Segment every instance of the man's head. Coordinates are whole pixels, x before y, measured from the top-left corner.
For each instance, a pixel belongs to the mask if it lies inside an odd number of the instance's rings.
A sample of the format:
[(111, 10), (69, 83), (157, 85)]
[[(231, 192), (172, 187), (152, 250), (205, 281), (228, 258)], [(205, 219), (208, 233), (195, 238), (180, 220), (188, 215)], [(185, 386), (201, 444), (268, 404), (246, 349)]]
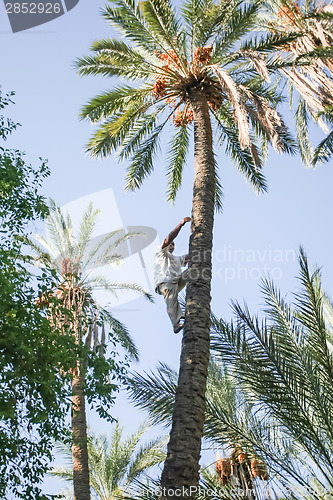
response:
[(175, 245), (173, 241), (169, 244), (168, 249), (168, 250), (170, 253), (174, 253), (173, 252), (175, 248)]

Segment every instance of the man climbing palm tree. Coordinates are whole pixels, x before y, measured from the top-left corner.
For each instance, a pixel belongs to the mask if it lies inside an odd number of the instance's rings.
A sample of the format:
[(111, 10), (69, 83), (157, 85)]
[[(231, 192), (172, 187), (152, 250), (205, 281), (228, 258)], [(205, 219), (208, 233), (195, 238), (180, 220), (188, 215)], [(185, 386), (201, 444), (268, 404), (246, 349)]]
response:
[(167, 311), (174, 329), (174, 333), (178, 333), (184, 326), (184, 315), (178, 301), (178, 293), (185, 287), (187, 280), (187, 276), (186, 271), (182, 272), (181, 268), (186, 266), (188, 259), (188, 255), (178, 256), (173, 255), (175, 247), (174, 240), (178, 235), (181, 229), (186, 223), (191, 221), (191, 217), (185, 217), (169, 234), (164, 240), (162, 244), (157, 247), (154, 260), (154, 279), (155, 291), (163, 296), (167, 306)]
[(126, 189), (137, 189), (152, 172), (162, 133), (170, 131), (167, 152), (168, 199), (173, 201), (180, 186), (192, 135), (194, 148), (194, 169), (189, 260), (190, 279), (186, 290), (186, 312), (177, 390), (167, 456), (161, 479), (162, 488), (169, 490), (185, 486), (186, 494), (199, 482), (199, 463), (205, 412), (205, 393), (210, 350), (210, 313), (214, 208), (221, 208), (222, 199), (215, 150), (224, 143), (227, 153), (259, 193), (267, 189), (262, 167), (268, 144), (279, 152), (294, 152), (294, 143), (276, 107), (282, 100), (275, 83), (270, 84), (270, 74), (277, 66), (267, 55), (286, 43), (285, 36), (272, 34), (260, 39), (248, 40), (246, 35), (255, 32), (262, 14), (263, 2), (231, 0), (202, 1), (184, 0), (180, 8), (175, 8), (171, 0), (116, 0), (108, 2), (102, 14), (109, 23), (121, 32), (121, 38), (96, 41), (92, 46), (93, 54), (76, 61), (80, 75), (116, 76), (127, 81), (127, 85), (118, 86), (93, 98), (82, 110), (81, 117), (100, 124), (86, 147), (92, 157), (107, 157), (117, 152), (121, 160), (130, 160), (126, 178)]

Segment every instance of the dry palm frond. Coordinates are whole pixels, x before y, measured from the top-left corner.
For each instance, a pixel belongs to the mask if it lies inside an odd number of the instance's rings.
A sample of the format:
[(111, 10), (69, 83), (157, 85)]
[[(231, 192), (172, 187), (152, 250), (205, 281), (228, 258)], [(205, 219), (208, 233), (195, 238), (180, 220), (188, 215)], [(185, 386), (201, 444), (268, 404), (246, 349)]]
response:
[(265, 81), (270, 82), (270, 79), (265, 59), (265, 57), (261, 54), (252, 50), (247, 50), (243, 52), (249, 59), (252, 63), (258, 73)]
[(219, 81), (222, 92), (225, 92), (230, 100), (233, 108), (235, 121), (238, 129), (238, 136), (241, 149), (245, 149), (249, 147), (251, 143), (249, 120), (244, 101), (237, 85), (228, 73), (215, 65), (212, 67)]
[[(320, 56), (320, 49), (331, 47), (333, 42), (332, 21), (324, 17), (320, 17), (328, 6), (324, 7), (318, 5), (310, 15), (303, 14), (297, 4), (290, 5), (286, 3), (283, 12), (289, 12), (288, 20), (285, 16), (280, 16), (276, 23), (276, 27), (281, 30), (288, 32), (295, 31), (295, 30), (303, 34), (296, 39), (284, 45), (283, 50), (294, 55), (296, 64), (299, 63), (298, 68), (285, 69), (280, 70), (289, 79), (304, 99), (312, 116), (316, 113), (322, 113), (326, 107), (333, 105), (333, 62), (331, 58)], [(325, 132), (327, 132), (327, 128), (323, 121), (319, 118), (318, 122)]]
[(255, 114), (255, 118), (259, 121), (266, 132), (275, 150), (280, 153), (284, 151), (284, 146), (281, 140), (281, 130), (286, 130), (286, 126), (283, 122), (281, 117), (277, 111), (263, 98), (252, 92), (246, 86), (240, 86), (241, 89), (255, 106), (255, 111), (248, 109), (249, 114)]

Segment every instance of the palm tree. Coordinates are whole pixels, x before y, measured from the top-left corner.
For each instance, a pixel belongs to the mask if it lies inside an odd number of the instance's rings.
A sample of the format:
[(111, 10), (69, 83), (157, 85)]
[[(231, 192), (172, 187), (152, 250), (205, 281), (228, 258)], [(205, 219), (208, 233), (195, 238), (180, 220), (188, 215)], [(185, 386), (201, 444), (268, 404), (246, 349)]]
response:
[[(210, 363), (207, 385), (207, 400), (204, 433), (205, 445), (221, 451), (222, 457), (217, 453), (215, 465), (217, 473), (210, 467), (202, 469), (200, 484), (204, 492), (204, 498), (211, 498), (208, 492), (220, 491), (223, 499), (248, 498), (264, 498), (284, 493), (283, 498), (295, 500), (318, 500), (330, 497), (333, 491), (331, 485), (333, 474), (331, 464), (331, 439), (326, 437), (327, 430), (317, 416), (325, 417), (331, 422), (331, 407), (327, 407), (332, 397), (332, 380), (322, 370), (320, 374), (328, 383), (323, 384), (318, 380), (319, 370), (311, 371), (314, 354), (320, 352), (313, 344), (311, 357), (305, 350), (300, 337), (297, 358), (301, 357), (301, 348), (308, 371), (312, 378), (312, 394), (308, 392), (308, 383), (293, 371), (290, 360), (297, 360), (295, 352), (290, 352), (286, 363), (282, 347), (288, 349), (293, 331), (292, 325), (298, 322), (300, 307), (295, 310), (293, 315), (277, 326), (281, 340), (258, 338), (240, 336), (241, 329), (238, 325), (233, 329), (213, 316), (213, 358)], [(162, 363), (155, 373), (143, 375), (134, 375), (130, 382), (133, 402), (140, 408), (147, 410), (152, 421), (157, 424), (170, 424), (177, 385), (177, 373)], [(317, 289), (319, 302), (316, 307), (324, 315), (327, 343), (332, 359), (333, 341), (333, 307), (325, 295)], [(288, 394), (290, 400), (299, 398), (304, 410), (303, 415), (295, 410), (291, 415), (286, 403)], [(289, 383), (284, 395), (278, 394), (277, 380), (282, 380), (284, 372)], [(307, 275), (307, 294), (311, 294), (311, 287), (318, 276), (316, 270), (313, 276)], [(264, 358), (278, 361), (279, 367), (268, 370)], [(255, 353), (258, 358), (255, 365), (250, 359), (249, 351)], [(261, 325), (258, 319), (252, 319), (251, 327)], [(317, 398), (316, 410), (311, 406), (313, 397)], [(259, 364), (262, 368), (259, 379), (256, 375)], [(227, 357), (232, 358), (232, 365), (224, 363)], [(239, 486), (246, 492), (239, 498)], [(304, 413), (307, 414), (308, 424), (304, 426)], [(305, 446), (303, 442), (309, 440), (310, 435), (311, 445)], [(275, 293), (274, 302), (278, 310), (278, 301)], [(323, 474), (323, 469), (329, 476), (329, 482)], [(315, 317), (314, 311), (307, 318)], [(234, 361), (237, 355), (240, 361)], [(297, 379), (298, 386), (293, 382)], [(327, 395), (331, 398), (325, 401)]]
[[(130, 159), (126, 180), (126, 189), (137, 189), (152, 171), (154, 158), (158, 150), (162, 130), (174, 125), (175, 129), (168, 147), (168, 199), (173, 201), (180, 186), (190, 140), (190, 128), (194, 124), (194, 177), (191, 230), (189, 257), (190, 281), (187, 287), (186, 314), (177, 392), (167, 457), (162, 475), (161, 484), (164, 489), (187, 488), (198, 484), (200, 449), (205, 409), (205, 392), (209, 357), (210, 321), (211, 260), (214, 205), (221, 208), (221, 192), (213, 146), (226, 145), (226, 151), (258, 192), (266, 191), (265, 180), (261, 170), (263, 157), (268, 142), (278, 151), (293, 151), (293, 143), (275, 106), (280, 100), (273, 87), (266, 84), (269, 74), (261, 53), (269, 50), (282, 43), (281, 37), (270, 35), (264, 40), (244, 41), (244, 36), (255, 28), (260, 2), (186, 0), (178, 13), (169, 0), (117, 0), (104, 7), (103, 14), (105, 19), (118, 29), (129, 43), (117, 39), (96, 41), (92, 47), (94, 54), (78, 60), (76, 64), (80, 75), (118, 76), (134, 84), (117, 87), (94, 98), (83, 108), (81, 116), (101, 125), (88, 144), (88, 151), (94, 157), (106, 157), (116, 150), (121, 159)], [(264, 146), (261, 152), (259, 142)]]
[[(130, 493), (132, 484), (146, 472), (163, 461), (165, 457), (163, 450), (163, 441), (159, 439), (155, 439), (145, 444), (139, 444), (144, 432), (148, 429), (147, 425), (141, 425), (139, 429), (124, 439), (122, 435), (124, 429), (117, 423), (114, 427), (109, 439), (103, 435), (96, 435), (92, 434), (88, 436), (88, 449), (90, 478), (90, 482), (94, 496), (100, 500), (114, 500), (124, 498)], [(73, 481), (73, 472), (72, 468), (58, 467), (52, 471), (52, 475), (65, 479), (67, 481)], [(61, 445), (57, 447), (70, 461), (71, 457), (71, 451), (66, 445)]]
[[(50, 238), (39, 235), (35, 236), (37, 243), (27, 237), (23, 240), (37, 255), (30, 260), (36, 265), (41, 266), (52, 271), (55, 277), (55, 288), (43, 294), (38, 300), (38, 305), (47, 307), (50, 322), (60, 329), (73, 335), (78, 346), (85, 345), (84, 356), (78, 357), (76, 365), (72, 370), (72, 441), (73, 475), (75, 500), (89, 500), (90, 496), (85, 399), (85, 381), (88, 365), (87, 352), (91, 351), (103, 358), (106, 342), (106, 326), (110, 331), (110, 337), (118, 341), (132, 359), (138, 359), (138, 353), (134, 343), (125, 327), (94, 300), (93, 291), (100, 289), (115, 294), (117, 289), (133, 290), (151, 297), (137, 285), (126, 283), (114, 283), (95, 273), (101, 265), (118, 265), (122, 257), (114, 251), (119, 244), (131, 237), (131, 233), (122, 236), (118, 230), (108, 234), (95, 245), (92, 241), (92, 233), (100, 211), (93, 208), (91, 203), (85, 211), (76, 236), (74, 236), (72, 220), (68, 213), (66, 218), (53, 200), (50, 201), (50, 214), (45, 222)], [(105, 407), (110, 406), (113, 399), (111, 395), (117, 386), (108, 381), (107, 372), (114, 370), (115, 374), (121, 369), (113, 358), (105, 369), (106, 373), (98, 375), (102, 380)], [(103, 414), (104, 409), (101, 404), (99, 413)]]
[[(237, 318), (235, 324), (226, 324), (223, 320), (214, 322), (213, 350), (234, 367), (240, 384), (247, 389), (260, 404), (261, 411), (275, 420), (283, 434), (288, 437), (292, 445), (289, 451), (299, 468), (298, 474), (293, 473), (294, 483), (302, 489), (301, 498), (321, 499), (332, 494), (333, 486), (333, 306), (322, 290), (319, 268), (310, 273), (306, 255), (301, 248), (299, 256), (301, 291), (296, 294), (294, 304), (288, 304), (270, 280), (265, 278), (261, 286), (266, 301), (265, 317), (252, 316), (246, 306), (242, 307), (236, 302), (234, 308)], [(304, 480), (305, 472), (311, 479), (310, 485)]]
[[(224, 366), (220, 359), (210, 361), (208, 373), (206, 415), (203, 435), (205, 446), (215, 450), (214, 467), (203, 467), (201, 472), (200, 487), (205, 490), (204, 496), (209, 497), (207, 490), (222, 492), (222, 499), (236, 499), (234, 498), (259, 499), (265, 498), (268, 491), (282, 491), (285, 486), (288, 492), (288, 486), (293, 479), (293, 474), (297, 477), (292, 459), (289, 455), (289, 449), (286, 445), (287, 438), (281, 441), (277, 427), (272, 420), (266, 419), (257, 414), (258, 407), (244, 388), (239, 387), (237, 379), (232, 372)], [(148, 411), (150, 418), (154, 424), (170, 425), (177, 386), (177, 374), (165, 364), (161, 364), (155, 372), (143, 375), (135, 374), (130, 379), (131, 396), (135, 405)], [(240, 489), (245, 491), (244, 496), (237, 497)]]
[(296, 116), (297, 133), (302, 157), (306, 163), (315, 165), (319, 161), (327, 161), (331, 156), (333, 149), (333, 136), (332, 132), (321, 142), (314, 152), (310, 144), (308, 133), (308, 123), (310, 118), (319, 124), (326, 135), (329, 131), (325, 122), (332, 123), (333, 92), (333, 53), (332, 49), (333, 37), (333, 10), (331, 6), (315, 0), (301, 2), (297, 0), (269, 0), (270, 10), (267, 24), (268, 28), (275, 33), (286, 33), (299, 35), (285, 44), (279, 54), (280, 59), (290, 63), (281, 69), (282, 74), (288, 79), (291, 85), (299, 94)]

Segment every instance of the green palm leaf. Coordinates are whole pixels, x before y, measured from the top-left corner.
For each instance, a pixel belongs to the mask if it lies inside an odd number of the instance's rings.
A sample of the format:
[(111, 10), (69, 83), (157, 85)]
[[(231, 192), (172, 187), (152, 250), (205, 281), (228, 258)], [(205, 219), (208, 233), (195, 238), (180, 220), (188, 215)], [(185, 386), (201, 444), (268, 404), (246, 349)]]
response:
[(166, 122), (156, 127), (149, 137), (143, 144), (141, 143), (133, 156), (131, 164), (127, 170), (125, 189), (128, 190), (135, 190), (141, 186), (144, 180), (154, 169), (153, 160), (156, 153), (159, 147), (160, 137), (160, 133)]
[(82, 108), (81, 117), (84, 118), (89, 118), (90, 121), (95, 122), (105, 118), (109, 118), (116, 113), (122, 112), (128, 108), (128, 106), (133, 107), (133, 105), (142, 106), (145, 101), (147, 96), (151, 93), (151, 86), (142, 86), (138, 88), (134, 88), (127, 86), (119, 87), (114, 90), (95, 97), (95, 98), (90, 101), (89, 104)]
[(167, 170), (168, 180), (168, 192), (167, 199), (170, 201), (174, 201), (178, 190), (181, 186), (182, 176), (183, 169), (185, 165), (189, 146), (190, 134), (187, 125), (183, 125), (176, 130), (170, 143), (167, 160), (168, 162)]
[(114, 2), (116, 6), (114, 8), (107, 4), (102, 11), (103, 17), (122, 32), (125, 37), (141, 46), (149, 53), (151, 53), (160, 47), (159, 43), (154, 35), (148, 27), (143, 15), (140, 4), (138, 4), (133, 0), (118, 0)]
[[(125, 438), (123, 436), (123, 428), (116, 424), (109, 436), (90, 434), (88, 441), (89, 464), (90, 470), (90, 483), (93, 491), (99, 500), (108, 500), (111, 498), (124, 498), (125, 493), (127, 488), (136, 483), (148, 470), (157, 465), (165, 459), (165, 453), (163, 452), (164, 440), (157, 439), (141, 444), (141, 439), (144, 434), (150, 427), (145, 424), (140, 426), (140, 428), (132, 434)], [(50, 473), (54, 476), (60, 477), (66, 481), (72, 481), (72, 471), (70, 467), (57, 467)], [(62, 455), (69, 460), (71, 456), (70, 447), (59, 443), (57, 447)]]

